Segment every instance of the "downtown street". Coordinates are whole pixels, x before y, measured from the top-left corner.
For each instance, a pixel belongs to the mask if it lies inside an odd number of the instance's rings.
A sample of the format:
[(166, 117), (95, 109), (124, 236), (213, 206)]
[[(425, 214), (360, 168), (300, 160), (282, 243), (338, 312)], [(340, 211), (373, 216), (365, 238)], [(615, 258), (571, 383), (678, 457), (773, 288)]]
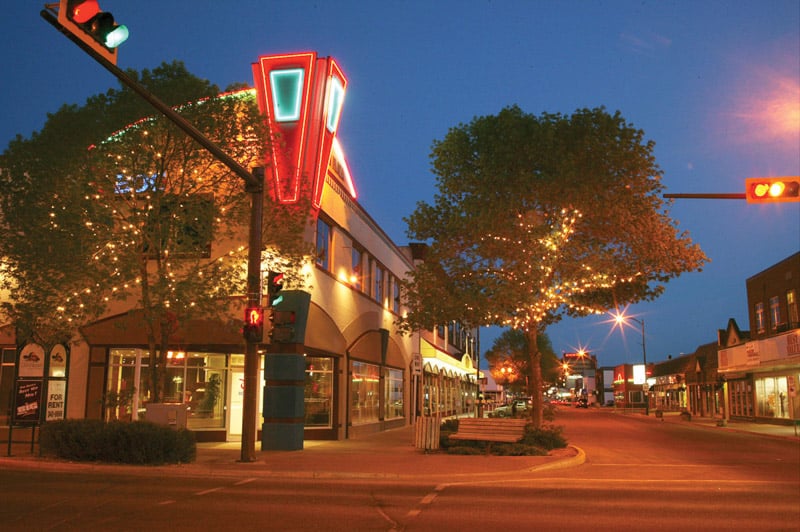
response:
[[(570, 444), (580, 449), (580, 459), (564, 459), (564, 467), (514, 469), (520, 457), (447, 456), (411, 451), (426, 463), (425, 472), (391, 476), (381, 473), (348, 472), (345, 463), (357, 463), (370, 453), (368, 437), (355, 449), (351, 442), (334, 442), (330, 470), (303, 474), (258, 470), (242, 463), (233, 467), (193, 465), (185, 469), (71, 464), (19, 457), (2, 460), (0, 470), (3, 495), (0, 501), (0, 521), (4, 530), (207, 530), (224, 528), (243, 530), (501, 530), (572, 530), (576, 529), (661, 530), (680, 528), (700, 530), (797, 530), (800, 519), (800, 440), (718, 428), (706, 424), (621, 415), (605, 409), (580, 410), (561, 408), (554, 423), (561, 425)], [(301, 461), (318, 450), (313, 446), (308, 450), (285, 454), (287, 460)], [(386, 449), (380, 459), (389, 465), (392, 456)], [(484, 464), (500, 470), (475, 472)], [(207, 451), (198, 449), (198, 464)], [(410, 430), (394, 431), (405, 438)], [(496, 468), (504, 458), (509, 466)]]

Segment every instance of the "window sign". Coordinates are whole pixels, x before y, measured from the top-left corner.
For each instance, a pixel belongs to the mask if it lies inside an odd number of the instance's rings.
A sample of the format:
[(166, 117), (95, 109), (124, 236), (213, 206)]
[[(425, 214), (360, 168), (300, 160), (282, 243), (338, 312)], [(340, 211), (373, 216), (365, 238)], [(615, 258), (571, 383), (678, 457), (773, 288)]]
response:
[(21, 378), (40, 378), (44, 376), (45, 356), (44, 348), (40, 344), (30, 343), (24, 346), (20, 352), (17, 376)]
[(42, 380), (35, 380), (21, 381), (16, 382), (16, 398), (15, 407), (13, 411), (13, 420), (15, 424), (31, 424), (36, 425), (39, 423), (41, 408)]
[(45, 403), (45, 422), (61, 420), (65, 418), (66, 393), (66, 380), (50, 380), (48, 383), (47, 395)]
[(67, 361), (67, 350), (65, 344), (57, 344), (51, 349), (49, 359), (48, 376), (51, 377), (62, 378), (66, 377)]

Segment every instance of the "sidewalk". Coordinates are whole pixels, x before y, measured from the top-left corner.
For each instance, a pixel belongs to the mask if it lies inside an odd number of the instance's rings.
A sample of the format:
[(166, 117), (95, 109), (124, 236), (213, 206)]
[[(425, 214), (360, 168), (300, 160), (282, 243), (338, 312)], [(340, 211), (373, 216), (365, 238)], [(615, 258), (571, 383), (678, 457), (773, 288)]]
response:
[[(466, 456), (424, 451), (414, 446), (414, 427), (408, 426), (355, 439), (336, 441), (305, 441), (303, 451), (260, 451), (260, 443), (256, 442), (256, 462), (240, 463), (241, 444), (237, 442), (217, 443), (201, 443), (197, 445), (197, 458), (195, 463), (152, 467), (118, 465), (71, 463), (41, 458), (30, 452), (30, 444), (22, 442), (13, 444), (11, 457), (5, 456), (5, 448), (0, 458), (0, 467), (29, 467), (59, 470), (95, 470), (113, 468), (134, 474), (151, 474), (155, 470), (164, 474), (208, 477), (243, 476), (285, 478), (364, 478), (400, 481), (404, 479), (429, 479), (436, 482), (456, 482), (572, 467), (582, 464), (586, 459), (583, 451), (573, 446), (554, 451), (549, 456), (539, 457), (489, 456), (483, 455)], [(682, 420), (678, 413), (664, 413), (663, 418), (658, 418), (652, 413), (648, 416), (629, 414), (646, 422), (684, 423), (710, 430), (748, 432), (764, 436), (800, 442), (794, 431), (794, 427), (754, 423), (730, 422), (725, 426), (718, 426), (715, 419), (694, 417), (691, 421)]]
[(256, 444), (257, 461), (253, 463), (239, 463), (241, 443), (198, 444), (197, 461), (189, 467), (204, 470), (209, 474), (215, 474), (246, 471), (275, 476), (298, 478), (334, 478), (413, 479), (427, 478), (453, 482), (481, 477), (512, 474), (540, 470), (570, 467), (582, 463), (585, 458), (581, 450), (573, 447), (553, 451), (549, 456), (523, 456), (451, 455), (441, 452), (427, 452), (414, 446), (414, 427), (408, 426), (355, 439), (336, 441), (305, 441), (303, 451), (260, 451), (260, 443)]
[(152, 467), (100, 464), (72, 463), (38, 457), (38, 445), (35, 453), (31, 455), (29, 443), (13, 443), (11, 457), (6, 456), (5, 449), (0, 457), (0, 467), (20, 467), (60, 470), (98, 470), (112, 468), (135, 474), (151, 474), (156, 470), (164, 474), (207, 477), (244, 476), (286, 478), (361, 478), (395, 480), (427, 478), (436, 482), (459, 482), (482, 477), (505, 476), (533, 471), (571, 467), (583, 463), (585, 457), (582, 451), (574, 447), (556, 450), (548, 456), (523, 456), (451, 455), (441, 452), (426, 452), (414, 446), (414, 427), (408, 426), (355, 439), (336, 441), (304, 441), (304, 450), (290, 451), (260, 451), (260, 442), (256, 442), (256, 462), (240, 463), (241, 444), (237, 442), (197, 444), (197, 457), (195, 463)]
[(743, 421), (727, 421), (723, 426), (720, 419), (704, 417), (692, 416), (690, 420), (684, 420), (681, 416), (679, 412), (664, 412), (662, 418), (657, 418), (654, 411), (651, 411), (648, 417), (641, 414), (620, 414), (623, 415), (629, 415), (660, 422), (683, 423), (710, 429), (725, 431), (749, 433), (758, 434), (763, 436), (794, 440), (800, 443), (800, 428), (796, 428), (791, 425), (780, 425), (764, 423), (759, 423)]

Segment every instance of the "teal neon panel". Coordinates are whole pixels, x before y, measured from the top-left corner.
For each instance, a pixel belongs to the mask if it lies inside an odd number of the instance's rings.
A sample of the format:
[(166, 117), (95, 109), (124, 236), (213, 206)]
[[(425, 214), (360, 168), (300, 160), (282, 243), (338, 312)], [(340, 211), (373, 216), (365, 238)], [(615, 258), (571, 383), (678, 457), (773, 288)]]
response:
[(344, 88), (341, 82), (337, 77), (332, 77), (331, 82), (328, 105), (328, 114), (326, 122), (326, 126), (329, 132), (334, 133), (336, 132), (344, 98)]
[(275, 121), (280, 122), (298, 121), (300, 117), (302, 102), (302, 94), (304, 75), (304, 71), (301, 67), (292, 69), (270, 71), (270, 82), (275, 113)]

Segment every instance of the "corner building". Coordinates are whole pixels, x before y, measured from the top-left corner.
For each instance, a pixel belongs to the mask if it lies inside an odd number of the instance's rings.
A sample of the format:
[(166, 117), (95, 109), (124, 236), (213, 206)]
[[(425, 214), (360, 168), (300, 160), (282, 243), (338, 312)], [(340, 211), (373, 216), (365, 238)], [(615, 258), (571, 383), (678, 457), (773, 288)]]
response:
[[(267, 190), (276, 191), (275, 201), (296, 202), (302, 190), (311, 194), (311, 221), (304, 237), (316, 247), (314, 262), (305, 265), (310, 296), (305, 333), (300, 345), (305, 365), (303, 423), (304, 439), (345, 439), (411, 424), (418, 413), (438, 410), (444, 415), (470, 415), (476, 397), (478, 377), (474, 362), (478, 347), (474, 331), (465, 331), (453, 324), (401, 336), (395, 324), (403, 313), (399, 283), (415, 265), (411, 247), (397, 247), (358, 202), (342, 147), (335, 136), (347, 81), (333, 58), (319, 58), (313, 53), (261, 57), (253, 66), (256, 89), (239, 92), (238, 97), (256, 97), (273, 130), (279, 130), (287, 147), (267, 162)], [(182, 323), (171, 339), (167, 360), (168, 387), (164, 392), (164, 402), (175, 406), (187, 428), (195, 432), (198, 441), (236, 441), (242, 437), (244, 342), (240, 330), (244, 308), (243, 300), (232, 310), (228, 322), (198, 319)], [(149, 397), (147, 338), (136, 308), (115, 306), (106, 316), (82, 328), (67, 350), (64, 367), (66, 404), (64, 418), (144, 419)], [(21, 357), (23, 339), (14, 339), (12, 324), (0, 329), (4, 364), (0, 370), (2, 390), (13, 390), (15, 361)], [(260, 352), (258, 439), (264, 420), (264, 365), (273, 350), (268, 344)], [(12, 394), (3, 394), (0, 411), (11, 410)], [(211, 246), (224, 245), (212, 240)]]

